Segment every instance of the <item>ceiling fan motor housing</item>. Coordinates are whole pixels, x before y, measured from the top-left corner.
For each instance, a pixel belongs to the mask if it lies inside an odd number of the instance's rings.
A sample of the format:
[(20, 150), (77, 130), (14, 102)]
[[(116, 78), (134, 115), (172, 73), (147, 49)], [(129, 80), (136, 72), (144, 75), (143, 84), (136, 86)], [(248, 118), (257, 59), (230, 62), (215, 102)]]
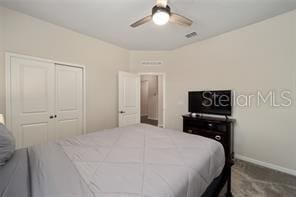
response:
[(156, 5), (156, 7), (155, 5), (152, 9), (152, 15), (153, 15), (157, 12), (165, 12), (169, 14), (170, 16), (171, 14), (171, 10), (169, 6), (168, 5), (165, 7), (160, 7)]

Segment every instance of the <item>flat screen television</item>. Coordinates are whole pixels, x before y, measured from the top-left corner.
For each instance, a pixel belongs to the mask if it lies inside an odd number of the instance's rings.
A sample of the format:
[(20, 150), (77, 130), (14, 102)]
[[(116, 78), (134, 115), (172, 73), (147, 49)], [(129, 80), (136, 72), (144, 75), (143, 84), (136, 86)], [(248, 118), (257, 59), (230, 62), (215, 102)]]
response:
[(198, 113), (211, 114), (220, 115), (231, 116), (232, 112), (232, 94), (231, 90), (219, 90), (215, 91), (195, 91), (189, 92), (189, 112), (194, 113)]

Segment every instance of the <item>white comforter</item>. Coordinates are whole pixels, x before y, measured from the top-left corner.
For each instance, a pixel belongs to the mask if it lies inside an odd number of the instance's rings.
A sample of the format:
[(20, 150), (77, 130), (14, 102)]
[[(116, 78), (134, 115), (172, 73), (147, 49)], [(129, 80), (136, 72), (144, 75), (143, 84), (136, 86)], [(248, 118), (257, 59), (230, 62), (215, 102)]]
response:
[(76, 137), (59, 142), (66, 154), (74, 164), (76, 168), (93, 195), (99, 197), (194, 197), (201, 196), (208, 186), (222, 171), (225, 160), (223, 148), (221, 144), (213, 140), (198, 136), (171, 130), (159, 128), (141, 124), (133, 126), (112, 129)]

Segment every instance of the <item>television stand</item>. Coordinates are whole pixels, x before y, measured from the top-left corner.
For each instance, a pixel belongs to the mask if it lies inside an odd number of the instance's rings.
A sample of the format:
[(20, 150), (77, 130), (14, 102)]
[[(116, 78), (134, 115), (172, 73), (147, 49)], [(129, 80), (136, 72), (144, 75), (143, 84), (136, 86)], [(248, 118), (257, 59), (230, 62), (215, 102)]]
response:
[(183, 115), (183, 130), (184, 132), (209, 138), (213, 139), (219, 142), (223, 145), (225, 153), (225, 167), (227, 178), (228, 185), (227, 186), (227, 196), (231, 196), (231, 168), (234, 163), (233, 139), (233, 131), (235, 120), (227, 117), (225, 118), (220, 117), (200, 116), (193, 117), (189, 114), (187, 115)]

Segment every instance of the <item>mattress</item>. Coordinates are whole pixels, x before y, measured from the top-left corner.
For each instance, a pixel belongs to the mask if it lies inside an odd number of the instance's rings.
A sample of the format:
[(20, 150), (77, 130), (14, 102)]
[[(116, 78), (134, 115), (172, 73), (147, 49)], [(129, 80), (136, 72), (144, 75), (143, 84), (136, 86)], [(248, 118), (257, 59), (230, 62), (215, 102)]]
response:
[(0, 166), (0, 196), (3, 197), (29, 197), (31, 196), (30, 191), (30, 178), (29, 163), (28, 158), (27, 149), (21, 149), (16, 151), (12, 157), (4, 166)]
[(199, 136), (187, 134), (177, 131), (159, 128), (143, 124), (106, 130), (50, 143), (45, 145), (40, 145), (29, 148), (29, 157), (31, 172), (31, 188), (33, 197), (74, 197), (76, 196), (85, 197), (91, 196), (100, 197), (194, 197), (201, 196), (210, 184), (222, 171), (225, 162), (224, 151), (221, 144), (213, 140)]

